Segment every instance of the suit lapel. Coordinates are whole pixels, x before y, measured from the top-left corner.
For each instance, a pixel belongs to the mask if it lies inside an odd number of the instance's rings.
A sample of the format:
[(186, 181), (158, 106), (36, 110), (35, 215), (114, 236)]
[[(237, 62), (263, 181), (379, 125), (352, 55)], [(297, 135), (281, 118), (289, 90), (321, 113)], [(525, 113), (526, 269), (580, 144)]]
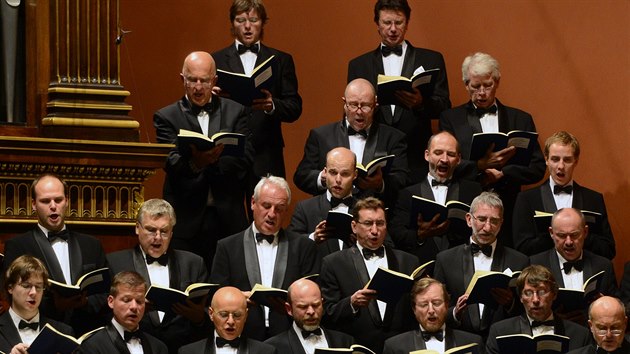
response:
[(114, 327), (112, 324), (108, 324), (105, 328), (106, 328), (107, 333), (113, 345), (118, 351), (118, 353), (125, 354), (130, 354), (130, 353), (126, 345), (118, 332)]
[(364, 149), (362, 159), (362, 164), (365, 165), (372, 161), (375, 157), (376, 149), (378, 141), (378, 122), (373, 122), (368, 135)]
[(447, 350), (453, 348), (457, 345), (454, 334), (452, 329), (446, 327), (445, 332), (444, 343), (445, 341), (445, 350)]
[(463, 132), (469, 134), (465, 135), (462, 136), (470, 136), (472, 139), (472, 134), (478, 133), (482, 133), (483, 132), (482, 127), (480, 123), (479, 117), (476, 115), (474, 106), (473, 106), (472, 102), (469, 101), (466, 107), (468, 126), (470, 130), (470, 132)]
[(541, 198), (544, 210), (541, 211), (550, 212), (552, 213), (558, 210), (554, 200), (553, 193), (549, 184), (549, 180), (546, 180), (540, 187)]
[(581, 210), (585, 209), (584, 208), (583, 193), (583, 189), (578, 184), (574, 182), (573, 185), (572, 207)]
[(70, 236), (68, 240), (68, 252), (70, 267), (71, 278), (71, 283), (74, 284), (82, 275), (83, 270), (82, 264), (83, 264), (81, 251), (80, 247), (79, 242), (72, 232), (69, 232)]
[[(350, 250), (350, 256), (352, 261), (355, 268), (355, 272), (359, 278), (359, 282), (362, 286), (366, 284), (370, 279), (369, 274), (362, 255), (358, 248), (354, 245)], [(370, 301), (367, 309), (374, 323), (379, 327), (382, 325), (382, 321), (378, 306), (376, 301)]]
[(564, 280), (562, 274), (562, 270), (560, 269), (558, 256), (555, 250), (556, 249), (552, 249), (548, 251), (549, 255), (549, 258), (550, 270), (556, 279), (556, 283), (557, 282), (559, 287), (563, 288), (565, 287)]
[(447, 191), (446, 200), (447, 202), (453, 200), (460, 201), (460, 186), (458, 182), (454, 181), (449, 184)]
[(232, 43), (227, 51), (226, 56), (226, 60), (227, 66), (231, 72), (240, 73), (244, 73), (244, 69), (241, 59), (240, 61), (240, 56), (237, 52), (235, 43)]
[(518, 317), (518, 326), (520, 327), (520, 331), (516, 333), (521, 333), (531, 335), (533, 335), (532, 329), (530, 325), (529, 321), (526, 315), (524, 314)]
[(192, 112), (190, 108), (190, 102), (188, 102), (187, 98), (183, 97), (179, 102), (179, 106), (182, 118), (182, 121), (187, 122), (187, 126), (191, 130), (199, 133), (203, 133), (202, 129), (196, 116)]
[(244, 231), (243, 238), (245, 261), (245, 268), (247, 273), (251, 288), (253, 288), (256, 283), (262, 283), (258, 259), (252, 226), (251, 225)]
[(260, 48), (254, 67), (256, 67), (261, 64), (271, 56), (271, 53), (269, 49), (261, 43), (260, 44)]
[(222, 110), (221, 109), (220, 100), (221, 98), (217, 96), (213, 96), (211, 103), (212, 109), (209, 113), (208, 136), (210, 136), (223, 130)]
[[(213, 334), (210, 334), (208, 338), (205, 342), (204, 354), (215, 354), (216, 351), (215, 350), (214, 339), (215, 341)], [(238, 353), (242, 353), (241, 352), (239, 347)], [(244, 344), (241, 344), (241, 346), (242, 348)]]
[(496, 99), (498, 119), (498, 127), (500, 132), (507, 133), (509, 132), (508, 127), (509, 126), (508, 121), (507, 111), (504, 106), (500, 103), (498, 99)]
[[(463, 285), (463, 289), (467, 289), (469, 283), (472, 278), (475, 271), (473, 258), (471, 253), (470, 244), (465, 244), (462, 248), (462, 252), (463, 278), (462, 277)], [(481, 320), (482, 318), (479, 312), (479, 307), (476, 303), (472, 305), (467, 307), (468, 316), (469, 316), (471, 325), (476, 329), (479, 330), (481, 325)]]
[(49, 242), (46, 235), (45, 236), (38, 226), (33, 230), (32, 235), (34, 241), (40, 250), (44, 261), (50, 274), (50, 277), (54, 280), (62, 282), (67, 283), (59, 262), (56, 255)]
[(4, 337), (6, 342), (10, 344), (13, 343), (21, 343), (22, 341), (17, 328), (16, 328), (8, 311), (0, 317), (0, 336)]
[[(583, 250), (583, 254), (582, 257), (584, 266), (583, 269), (583, 276), (582, 280), (583, 282), (587, 280), (589, 278), (595, 273), (594, 268), (592, 262), (592, 257), (586, 257)], [(602, 286), (598, 284), (600, 288)]]
[(431, 200), (435, 202), (435, 197), (432, 189), (429, 183), (427, 178), (423, 178), (421, 182), (420, 183), (421, 196)]
[(415, 348), (419, 350), (424, 349), (426, 349), (426, 343), (422, 337), (420, 329), (417, 329), (413, 331), (413, 337), (412, 339), (413, 343), (413, 347), (411, 348)]
[(349, 148), (350, 147), (346, 124), (346, 118), (344, 117), (341, 122), (338, 123), (337, 129), (335, 129), (335, 134), (334, 138), (335, 144), (336, 146)]
[[(150, 277), (145, 259), (140, 248), (140, 245), (136, 245), (132, 253), (132, 258), (134, 266), (134, 270), (140, 274), (145, 279), (150, 283)], [(161, 322), (160, 321), (158, 311), (154, 310), (148, 312), (148, 316), (153, 326), (159, 327)]]
[(288, 236), (285, 233), (283, 229), (280, 229), (278, 235), (278, 247), (275, 261), (273, 274), (272, 281), (272, 286), (276, 288), (283, 288), (284, 281), (288, 262), (289, 244)]
[(407, 47), (403, 64), (401, 71), (401, 75), (407, 78), (411, 78), (416, 68), (415, 65), (415, 49), (407, 40)]
[[(296, 354), (307, 354), (301, 343), (295, 330), (291, 327), (288, 331), (288, 339), (289, 345), (291, 349), (291, 353)], [(323, 331), (330, 348), (335, 346), (331, 343), (331, 339), (328, 335), (326, 331)]]
[[(318, 213), (317, 220), (324, 220), (327, 218), (328, 212), (331, 208), (331, 203), (328, 201), (326, 193), (319, 195), (318, 200), (318, 207), (316, 212)], [(329, 254), (340, 250), (339, 244), (335, 238), (331, 238), (319, 247), (325, 246)]]
[[(388, 269), (396, 271), (400, 271), (401, 267), (393, 251), (389, 248), (385, 246), (385, 252), (387, 256)], [(396, 307), (397, 303), (386, 304), (386, 309), (385, 313), (383, 317), (383, 321), (386, 326), (390, 326)], [(372, 302), (376, 304), (376, 300)]]

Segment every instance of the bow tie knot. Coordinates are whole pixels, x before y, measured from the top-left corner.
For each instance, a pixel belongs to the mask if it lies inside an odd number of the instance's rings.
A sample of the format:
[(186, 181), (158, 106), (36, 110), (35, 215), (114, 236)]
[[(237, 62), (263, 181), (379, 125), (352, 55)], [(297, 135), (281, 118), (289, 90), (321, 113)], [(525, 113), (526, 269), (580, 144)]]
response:
[(398, 56), (402, 56), (403, 50), (402, 45), (398, 45), (393, 47), (385, 46), (384, 44), (381, 48), (382, 55), (385, 57), (389, 56), (390, 54), (394, 54)]
[(478, 253), (481, 252), (488, 257), (492, 257), (492, 246), (490, 245), (479, 245), (475, 243), (471, 243), (471, 252), (473, 256)]
[(255, 237), (257, 242), (259, 243), (263, 241), (264, 240), (268, 242), (270, 244), (272, 244), (274, 241), (275, 236), (273, 235), (267, 235), (260, 233), (256, 233)]
[(63, 230), (57, 232), (53, 231), (49, 231), (47, 236), (49, 241), (52, 243), (54, 241), (58, 239), (62, 240), (67, 241), (69, 237), (69, 233), (67, 228)]
[(554, 185), (553, 193), (557, 195), (562, 193), (571, 194), (572, 194), (573, 189), (573, 185), (569, 184), (569, 185), (562, 186), (558, 185)]
[(554, 324), (554, 320), (539, 321), (535, 320), (533, 320), (531, 326), (533, 328), (543, 326), (549, 326), (553, 327), (555, 323)]
[(190, 107), (191, 112), (194, 116), (198, 116), (202, 111), (208, 112), (208, 113), (212, 111), (212, 104), (213, 103), (209, 102), (202, 106), (198, 106), (193, 104), (191, 104), (191, 109)]
[(240, 337), (235, 338), (231, 340), (228, 340), (218, 336), (216, 338), (216, 344), (219, 349), (228, 345), (233, 348), (239, 348), (240, 344)]
[(20, 320), (19, 324), (18, 325), (18, 329), (23, 330), (21, 329), (29, 328), (33, 330), (33, 331), (37, 331), (39, 327), (39, 322), (30, 322), (30, 323), (23, 320)]
[(431, 181), (431, 185), (432, 187), (439, 186), (444, 186), (448, 187), (450, 185), (451, 181), (452, 180), (439, 181), (436, 179), (432, 179)]
[(332, 198), (331, 196), (331, 207), (334, 208), (335, 208), (341, 204), (343, 204), (349, 207), (349, 209), (352, 205), (352, 196), (349, 196), (345, 198), (337, 198), (333, 196)]
[(322, 331), (321, 328), (317, 328), (317, 329), (311, 331), (305, 330), (301, 330), (302, 337), (305, 339), (309, 337), (310, 335), (314, 335), (318, 336), (322, 335)]
[(148, 253), (146, 256), (146, 260), (149, 265), (155, 262), (158, 262), (160, 265), (165, 266), (168, 264), (168, 255), (169, 254), (165, 253), (164, 254), (156, 258), (151, 256)]
[(497, 112), (497, 106), (495, 105), (493, 105), (487, 108), (475, 108), (475, 112), (479, 118), (485, 115), (486, 114), (496, 114)]
[(382, 246), (374, 250), (369, 249), (364, 247), (362, 250), (363, 257), (367, 260), (375, 256), (381, 258), (385, 257), (384, 256), (384, 247)]
[(573, 268), (577, 271), (582, 271), (584, 267), (584, 264), (582, 259), (580, 259), (580, 260), (564, 262), (563, 267), (565, 274), (569, 274)]
[(439, 341), (443, 341), (444, 337), (443, 331), (440, 330), (435, 332), (421, 331), (422, 337), (425, 342), (428, 341), (433, 337)]
[(138, 330), (131, 332), (133, 331), (126, 331), (125, 329), (123, 336), (124, 341), (127, 342), (135, 338), (136, 339), (141, 340), (141, 338), (140, 331)]
[(255, 44), (250, 45), (252, 46), (247, 46), (240, 44), (237, 45), (237, 51), (239, 55), (243, 54), (248, 51), (253, 52), (251, 53), (257, 54), (259, 51), (259, 44), (257, 43)]
[(368, 135), (367, 131), (363, 129), (358, 131), (353, 128), (350, 126), (348, 126), (348, 134), (349, 136), (358, 135), (362, 136), (365, 139), (367, 139)]

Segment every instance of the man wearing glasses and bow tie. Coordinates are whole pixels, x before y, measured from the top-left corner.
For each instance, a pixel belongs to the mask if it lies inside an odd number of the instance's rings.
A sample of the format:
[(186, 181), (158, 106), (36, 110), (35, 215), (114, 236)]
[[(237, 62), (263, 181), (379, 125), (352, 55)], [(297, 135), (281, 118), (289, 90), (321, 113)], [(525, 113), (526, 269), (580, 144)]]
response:
[(374, 114), (377, 106), (375, 89), (371, 83), (364, 79), (355, 79), (347, 85), (342, 99), (345, 116), (342, 120), (312, 129), (305, 144), (303, 157), (297, 168), (293, 178), (297, 187), (304, 191), (313, 195), (318, 195), (326, 192), (326, 177), (323, 171), (326, 164), (326, 154), (335, 147), (344, 147), (350, 149), (357, 156), (357, 161), (365, 165), (376, 158), (388, 155), (395, 155), (393, 162), (386, 174), (379, 166), (373, 174), (365, 177), (358, 177), (355, 181), (359, 198), (371, 195), (380, 195), (386, 203), (395, 201), (396, 193), (409, 183), (409, 172), (407, 164), (407, 145), (404, 134), (398, 130), (384, 124), (380, 124), (374, 120)]
[(489, 192), (483, 192), (472, 201), (470, 211), (466, 216), (467, 223), (472, 230), (472, 235), (469, 243), (438, 253), (433, 277), (445, 284), (449, 294), (456, 300), (455, 304), (449, 308), (448, 317), (449, 324), (456, 328), (478, 334), (485, 338), (492, 323), (515, 314), (518, 307), (514, 303), (511, 289), (495, 288), (491, 290), (495, 302), (487, 304), (468, 303), (467, 287), (476, 271), (519, 271), (529, 264), (528, 257), (497, 242), (497, 236), (501, 228), (503, 217), (503, 205), (497, 194)]
[(410, 311), (409, 294), (404, 294), (398, 302), (386, 303), (377, 299), (376, 291), (364, 287), (380, 267), (410, 275), (419, 264), (417, 258), (412, 255), (402, 251), (383, 246), (387, 232), (384, 203), (375, 198), (369, 197), (356, 202), (353, 211), (352, 229), (357, 238), (357, 244), (352, 247), (330, 254), (323, 259), (320, 281), (326, 314), (328, 323), (334, 328), (353, 336), (357, 343), (368, 347), (376, 353), (382, 353), (384, 340), (394, 335), (416, 328)]
[(413, 351), (427, 349), (442, 353), (449, 349), (460, 346), (475, 343), (482, 349), (482, 338), (478, 335), (450, 328), (445, 323), (449, 306), (450, 297), (444, 285), (433, 278), (422, 278), (414, 283), (411, 293), (412, 309), (420, 327), (398, 335), (386, 340), (383, 354), (406, 354)]
[(432, 133), (431, 120), (439, 117), (440, 112), (451, 107), (446, 69), (442, 54), (436, 51), (415, 47), (405, 38), (409, 25), (411, 10), (407, 0), (378, 0), (374, 7), (374, 22), (382, 43), (377, 48), (351, 60), (348, 66), (348, 83), (357, 78), (364, 78), (376, 86), (378, 75), (401, 76), (409, 78), (418, 73), (433, 69), (439, 69), (433, 92), (423, 94), (417, 88), (411, 92), (399, 90), (396, 96), (399, 104), (378, 107), (376, 120), (400, 130), (406, 134), (408, 164), (411, 171), (411, 180), (415, 183), (419, 182), (426, 174), (428, 166), (423, 158), (423, 152)]
[[(100, 241), (91, 236), (70, 230), (65, 223), (66, 211), (68, 207), (67, 185), (59, 176), (48, 173), (37, 177), (31, 185), (32, 209), (37, 215), (38, 223), (34, 229), (21, 235), (16, 236), (6, 241), (4, 262), (5, 268), (18, 257), (25, 254), (35, 256), (44, 263), (52, 280), (68, 284), (75, 284), (80, 277), (93, 270), (107, 267), (106, 257)], [(99, 294), (88, 296), (82, 294), (67, 298), (51, 290), (45, 293), (40, 310), (45, 316), (71, 325), (77, 335), (102, 326), (106, 318), (99, 315), (106, 302), (106, 294)]]
[[(208, 278), (207, 268), (202, 257), (187, 251), (173, 249), (171, 245), (173, 230), (177, 220), (173, 207), (166, 201), (161, 199), (151, 199), (144, 202), (138, 212), (135, 230), (138, 237), (138, 243), (134, 248), (118, 251), (107, 255), (111, 273), (116, 274), (123, 271), (134, 271), (140, 274), (149, 284), (184, 291), (190, 284), (207, 282)], [(141, 329), (162, 340), (168, 347), (170, 353), (176, 353), (179, 347), (205, 336), (210, 324), (205, 314), (206, 308), (204, 302), (198, 304), (188, 300), (185, 304), (176, 304), (170, 312), (165, 312), (153, 310), (148, 311), (140, 323)]]

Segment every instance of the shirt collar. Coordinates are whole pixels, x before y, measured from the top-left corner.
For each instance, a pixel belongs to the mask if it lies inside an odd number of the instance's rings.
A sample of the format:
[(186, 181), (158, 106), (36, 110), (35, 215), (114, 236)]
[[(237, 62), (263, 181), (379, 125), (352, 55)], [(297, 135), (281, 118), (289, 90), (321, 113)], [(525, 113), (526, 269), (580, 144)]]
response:
[[(34, 322), (40, 322), (40, 316), (39, 312), (32, 318), (29, 320), (23, 318), (18, 314), (14, 311), (12, 307), (11, 308), (10, 306), (8, 311), (16, 329), (18, 328), (19, 322), (23, 320), (24, 321), (29, 323)], [(42, 327), (41, 323), (40, 325), (40, 329)]]

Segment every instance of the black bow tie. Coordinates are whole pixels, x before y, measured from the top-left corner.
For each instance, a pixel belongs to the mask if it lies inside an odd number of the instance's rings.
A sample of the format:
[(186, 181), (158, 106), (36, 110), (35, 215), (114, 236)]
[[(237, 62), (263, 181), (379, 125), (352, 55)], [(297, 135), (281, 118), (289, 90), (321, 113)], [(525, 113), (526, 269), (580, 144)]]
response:
[(349, 196), (345, 198), (337, 198), (333, 196), (332, 198), (331, 196), (331, 207), (334, 208), (335, 208), (341, 204), (343, 204), (342, 203), (350, 208), (352, 205), (352, 198), (353, 197)]
[(493, 105), (487, 108), (476, 108), (475, 111), (478, 117), (482, 117), (484, 115), (489, 113), (492, 114), (496, 114), (497, 110), (497, 106), (495, 105)]
[(375, 250), (373, 250), (365, 248), (362, 249), (362, 252), (365, 259), (368, 260), (374, 256), (378, 256), (380, 258), (384, 257), (384, 247), (382, 246)]
[(194, 116), (198, 116), (199, 115), (201, 111), (211, 112), (212, 110), (212, 104), (210, 101), (203, 106), (199, 106), (192, 104), (191, 105), (191, 109), (190, 107), (191, 112)]
[(381, 46), (381, 51), (383, 56), (386, 57), (393, 53), (394, 54), (398, 55), (396, 56), (401, 56), (403, 52), (403, 50), (402, 45), (398, 45), (394, 47), (384, 46), (385, 45)]
[(228, 340), (221, 337), (216, 337), (216, 344), (218, 348), (221, 348), (227, 345), (231, 346), (233, 348), (239, 348), (240, 344), (240, 337), (238, 337), (232, 340)]
[(135, 338), (136, 339), (141, 340), (140, 331), (138, 330), (132, 332), (128, 331), (125, 330), (123, 336), (125, 342), (129, 342), (130, 340)]
[(618, 348), (613, 351), (607, 351), (603, 348), (602, 347), (598, 347), (596, 351), (596, 354), (621, 354), (626, 353), (625, 349), (622, 347)]
[(237, 45), (237, 51), (239, 55), (243, 54), (247, 51), (251, 51), (252, 53), (257, 54), (259, 51), (259, 44), (257, 43), (255, 44), (250, 45), (252, 46), (247, 46), (240, 44)]
[(436, 332), (421, 331), (422, 337), (425, 342), (430, 340), (432, 338), (430, 337), (435, 337), (437, 340), (441, 342), (444, 338), (443, 333), (441, 330)]
[(556, 195), (561, 193), (572, 194), (573, 189), (573, 185), (568, 185), (562, 186), (558, 185), (554, 185), (554, 188), (553, 193), (556, 194)]
[(312, 331), (305, 330), (301, 330), (302, 335), (304, 339), (308, 338), (311, 334), (319, 336), (320, 335), (322, 335), (322, 331), (321, 328), (318, 328)]
[(533, 320), (531, 326), (533, 328), (541, 326), (549, 326), (553, 327), (555, 323), (554, 320), (539, 321)]
[(274, 235), (267, 235), (260, 233), (256, 233), (255, 237), (257, 242), (262, 242), (262, 240), (264, 240), (268, 242), (270, 244), (272, 244), (274, 240)]
[(58, 232), (50, 231), (48, 233), (48, 239), (51, 243), (57, 239), (57, 238), (67, 241), (69, 237), (69, 233), (67, 229), (65, 229)]
[(565, 274), (569, 274), (571, 272), (572, 268), (574, 268), (578, 271), (582, 271), (584, 267), (583, 261), (581, 258), (580, 260), (564, 262), (563, 267)]
[(18, 327), (21, 330), (27, 328), (29, 328), (35, 331), (37, 331), (39, 327), (39, 322), (33, 322), (29, 323), (23, 320), (20, 320)]
[(448, 180), (441, 182), (435, 179), (432, 179), (431, 182), (431, 186), (433, 187), (442, 185), (443, 186), (449, 186), (451, 182), (451, 180)]
[(357, 131), (350, 126), (348, 126), (348, 134), (349, 136), (356, 135), (360, 135), (367, 140), (368, 134), (366, 130), (361, 130)]
[(482, 253), (488, 257), (492, 257), (492, 246), (490, 245), (481, 245), (481, 246), (475, 243), (471, 243), (471, 252), (473, 256), (481, 251)]
[(168, 254), (166, 253), (156, 258), (151, 256), (148, 254), (147, 253), (146, 258), (147, 264), (151, 264), (157, 261), (160, 265), (165, 266), (168, 264)]

